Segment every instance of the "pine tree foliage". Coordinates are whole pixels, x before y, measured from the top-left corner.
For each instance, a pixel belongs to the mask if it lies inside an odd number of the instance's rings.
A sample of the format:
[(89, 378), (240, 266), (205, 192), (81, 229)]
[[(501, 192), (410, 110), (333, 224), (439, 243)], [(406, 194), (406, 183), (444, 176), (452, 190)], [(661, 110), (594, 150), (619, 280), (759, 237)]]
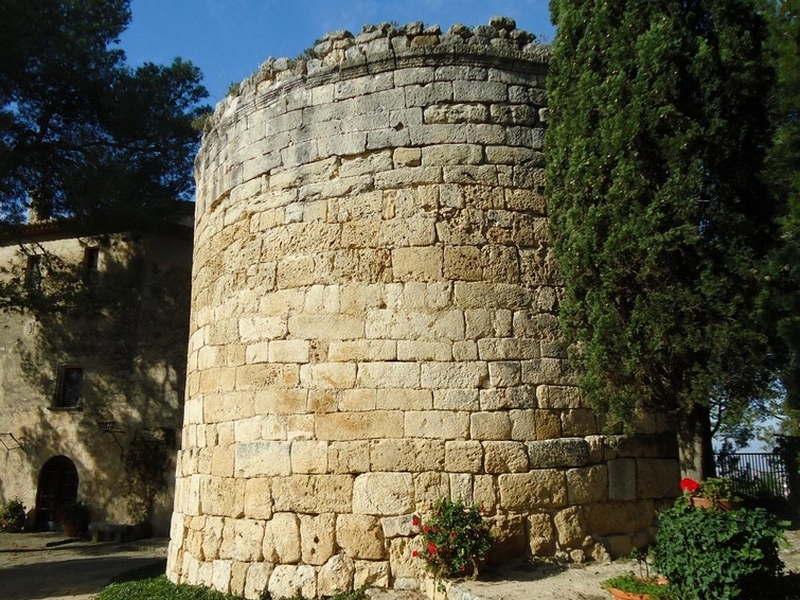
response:
[(776, 353), (784, 358), (781, 381), (786, 392), (786, 412), (795, 411), (793, 433), (800, 433), (800, 420), (796, 413), (800, 408), (800, 0), (782, 0), (768, 3), (767, 17), (770, 26), (769, 49), (777, 77), (770, 105), (774, 133), (773, 144), (767, 156), (766, 179), (780, 204), (782, 216), (780, 245), (772, 257), (769, 271), (772, 287), (766, 310), (774, 320), (772, 324), (777, 335), (774, 342)]
[(69, 217), (106, 222), (110, 214), (129, 225), (164, 213), (178, 200), (190, 198), (193, 192), (192, 163), (200, 136), (191, 123), (207, 109), (199, 103), (207, 96), (198, 68), (177, 58), (170, 66), (146, 64), (134, 70), (126, 65), (124, 52), (116, 45), (130, 18), (129, 0), (0, 0), (0, 203), (0, 221), (20, 222), (31, 203), (43, 217)]
[(772, 375), (767, 339), (758, 326), (758, 299), (764, 288), (758, 269), (774, 241), (775, 206), (758, 177), (769, 138), (765, 99), (771, 83), (771, 71), (763, 57), (765, 23), (749, 0), (551, 0), (551, 11), (557, 28), (548, 80), (550, 118), (546, 149), (551, 237), (566, 291), (561, 310), (562, 323), (582, 374), (581, 387), (594, 406), (628, 423), (638, 410), (666, 410), (685, 415), (698, 406), (737, 410), (769, 392)]

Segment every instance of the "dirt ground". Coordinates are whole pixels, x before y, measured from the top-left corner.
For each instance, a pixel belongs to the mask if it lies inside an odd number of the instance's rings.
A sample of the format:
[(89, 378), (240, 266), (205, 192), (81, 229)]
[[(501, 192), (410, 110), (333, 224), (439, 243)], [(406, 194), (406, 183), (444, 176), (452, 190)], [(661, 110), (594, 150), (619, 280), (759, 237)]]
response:
[[(0, 534), (0, 600), (90, 600), (115, 576), (140, 567), (163, 561), (166, 554), (167, 540), (147, 540), (135, 545), (119, 545), (111, 543), (93, 544), (89, 542), (63, 543), (65, 539), (57, 534)], [(636, 569), (636, 563), (628, 561), (616, 561), (605, 564), (592, 563), (567, 567), (545, 566), (529, 566), (487, 574), (481, 581), (460, 583), (449, 589), (448, 600), (608, 600), (608, 593), (602, 589), (601, 582), (609, 577)], [(800, 573), (800, 529), (787, 532), (788, 546), (780, 551), (788, 572)], [(408, 592), (375, 590), (371, 595), (374, 600), (419, 600), (422, 596)]]
[[(452, 600), (609, 600), (609, 594), (602, 587), (601, 582), (615, 575), (633, 571), (637, 573), (637, 564), (633, 561), (619, 560), (605, 564), (591, 563), (560, 568), (551, 566), (530, 567), (525, 569), (509, 570), (496, 573), (482, 581), (461, 583), (457, 587), (457, 591), (448, 597)], [(780, 556), (785, 565), (785, 572), (800, 573), (800, 529), (786, 531), (787, 546), (780, 551)]]

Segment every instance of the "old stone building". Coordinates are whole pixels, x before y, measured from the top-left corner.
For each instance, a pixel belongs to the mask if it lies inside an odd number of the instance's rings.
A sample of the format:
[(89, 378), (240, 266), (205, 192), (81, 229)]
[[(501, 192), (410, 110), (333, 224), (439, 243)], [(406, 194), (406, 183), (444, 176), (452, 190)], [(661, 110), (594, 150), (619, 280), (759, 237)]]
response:
[[(2, 284), (10, 286), (26, 308), (9, 307), (0, 314), (0, 478), (0, 498), (19, 497), (29, 509), (28, 528), (57, 528), (62, 507), (77, 499), (89, 503), (92, 520), (130, 525), (148, 519), (155, 534), (168, 534), (174, 486), (174, 458), (181, 426), (185, 373), (192, 240), (190, 224), (171, 227), (156, 234), (107, 233), (77, 236), (66, 222), (34, 222), (0, 239), (0, 262), (3, 266)], [(137, 452), (159, 460), (150, 470), (126, 468), (125, 457)]]
[(279, 597), (327, 595), (362, 584), (416, 588), (422, 575), (413, 516), (427, 512), (438, 497), (482, 504), (498, 538), (492, 560), (506, 560), (525, 555), (559, 556), (577, 561), (610, 553), (623, 554), (647, 541), (656, 507), (677, 493), (678, 469), (673, 435), (659, 418), (644, 418), (633, 438), (603, 435), (603, 423), (581, 399), (556, 322), (561, 288), (548, 245), (542, 149), (547, 115), (545, 88), (548, 50), (506, 18), (477, 28), (374, 25), (355, 37), (344, 31), (328, 34), (302, 60), (270, 60), (217, 107), (195, 165), (198, 185), (186, 405), (168, 567), (170, 579), (258, 597), (264, 589)]

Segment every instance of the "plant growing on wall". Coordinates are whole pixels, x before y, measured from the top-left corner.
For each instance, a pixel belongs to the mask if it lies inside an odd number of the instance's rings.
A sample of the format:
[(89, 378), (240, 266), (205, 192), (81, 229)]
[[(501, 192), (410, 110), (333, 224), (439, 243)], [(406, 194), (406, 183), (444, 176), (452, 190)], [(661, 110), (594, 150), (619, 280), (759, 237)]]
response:
[(769, 137), (766, 100), (772, 78), (762, 50), (766, 31), (763, 19), (750, 0), (716, 0), (683, 2), (554, 0), (550, 5), (557, 29), (548, 79), (550, 117), (546, 151), (549, 206), (554, 252), (567, 290), (559, 313), (587, 399), (621, 423), (633, 423), (639, 412), (669, 412), (678, 417), (683, 464), (699, 477), (714, 474), (709, 411), (735, 415), (755, 400), (770, 396), (774, 374), (768, 342), (756, 318), (764, 281), (757, 274), (774, 242), (776, 207), (759, 178)]
[(124, 466), (129, 479), (129, 497), (128, 502), (129, 510), (136, 523), (149, 523), (152, 516), (155, 498), (158, 493), (165, 490), (167, 486), (167, 475), (170, 462), (169, 446), (168, 441), (163, 431), (154, 432), (146, 429), (138, 429), (133, 432), (128, 449), (124, 456)]

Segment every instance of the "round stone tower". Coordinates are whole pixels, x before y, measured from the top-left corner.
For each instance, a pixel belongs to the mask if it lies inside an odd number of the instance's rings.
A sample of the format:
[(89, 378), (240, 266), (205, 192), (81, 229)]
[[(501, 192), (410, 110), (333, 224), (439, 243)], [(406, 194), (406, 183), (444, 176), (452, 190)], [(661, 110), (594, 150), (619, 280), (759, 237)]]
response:
[(542, 147), (547, 113), (544, 84), (548, 50), (506, 18), (494, 18), (488, 27), (453, 26), (447, 33), (421, 24), (368, 26), (355, 38), (347, 32), (331, 32), (308, 53), (315, 58), (270, 60), (217, 107), (196, 162), (198, 187), (187, 395), (168, 570), (171, 579), (257, 598), (264, 589), (279, 597), (327, 595), (363, 584), (414, 588), (422, 573), (412, 519), (443, 497), (482, 505), (498, 539), (490, 560), (553, 554), (579, 561), (609, 552), (624, 553), (646, 540), (658, 502), (677, 493), (678, 469), (672, 436), (661, 436), (657, 418), (642, 424), (643, 438), (602, 437), (595, 414), (582, 402), (567, 361), (557, 321), (560, 286), (548, 246)]

